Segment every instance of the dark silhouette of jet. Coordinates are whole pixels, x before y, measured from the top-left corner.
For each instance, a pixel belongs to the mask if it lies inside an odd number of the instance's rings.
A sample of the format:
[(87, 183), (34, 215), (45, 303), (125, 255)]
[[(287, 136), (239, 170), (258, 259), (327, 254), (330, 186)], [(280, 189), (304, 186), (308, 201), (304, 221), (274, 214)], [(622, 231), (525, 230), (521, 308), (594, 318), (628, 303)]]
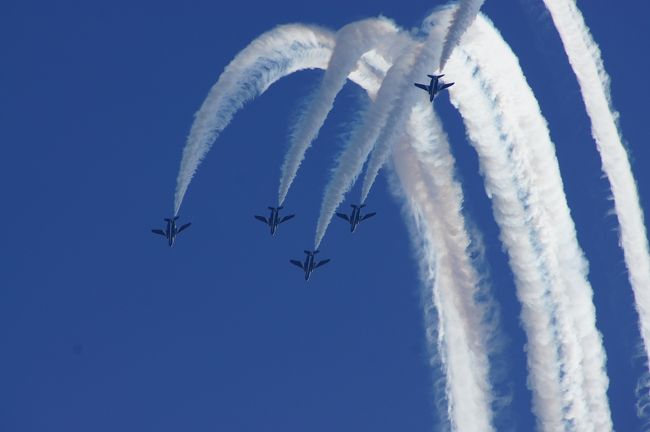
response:
[(305, 280), (308, 281), (312, 273), (315, 269), (328, 263), (330, 259), (321, 260), (317, 264), (315, 260), (315, 255), (320, 252), (318, 250), (312, 251), (306, 250), (303, 252), (307, 255), (304, 262), (297, 260), (290, 260), (291, 263), (299, 267), (304, 271), (305, 275)]
[(341, 218), (346, 220), (350, 225), (350, 231), (354, 232), (357, 226), (363, 221), (367, 219), (376, 215), (376, 212), (369, 213), (365, 215), (361, 216), (361, 209), (366, 206), (363, 204), (359, 206), (355, 205), (350, 205), (353, 209), (349, 216), (346, 214), (337, 212), (336, 215)]
[(415, 86), (428, 92), (430, 99), (431, 103), (435, 97), (440, 91), (445, 89), (455, 84), (451, 83), (445, 84), (440, 82), (439, 79), (445, 75), (443, 74), (441, 75), (427, 75), (431, 80), (428, 86), (424, 84), (414, 83)]
[(284, 208), (281, 206), (279, 207), (267, 207), (271, 211), (268, 219), (262, 216), (257, 215), (253, 216), (258, 220), (266, 224), (270, 227), (270, 232), (273, 237), (277, 229), (278, 225), (288, 220), (294, 218), (295, 214), (290, 215), (280, 218), (279, 211)]
[(167, 238), (170, 247), (174, 246), (177, 235), (187, 228), (192, 224), (190, 223), (184, 224), (178, 229), (176, 225), (176, 220), (180, 217), (178, 216), (170, 219), (166, 218), (164, 219), (167, 224), (165, 230), (153, 229), (152, 230), (153, 233), (161, 235)]

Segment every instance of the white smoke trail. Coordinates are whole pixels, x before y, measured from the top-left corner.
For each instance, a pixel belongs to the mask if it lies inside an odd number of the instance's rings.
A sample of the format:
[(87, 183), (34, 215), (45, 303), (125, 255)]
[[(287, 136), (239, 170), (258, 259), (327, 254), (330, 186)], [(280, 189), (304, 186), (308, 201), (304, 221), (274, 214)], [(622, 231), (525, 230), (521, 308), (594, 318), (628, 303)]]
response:
[(639, 317), (639, 328), (645, 348), (646, 357), (650, 359), (650, 277), (650, 256), (643, 212), (640, 205), (638, 192), (630, 164), (617, 123), (618, 114), (612, 107), (609, 85), (610, 79), (604, 67), (599, 49), (574, 1), (570, 0), (543, 0), (550, 13), (580, 87), (587, 113), (591, 121), (592, 134), (596, 142), (601, 159), (603, 171), (609, 180), (614, 200), (616, 214), (620, 225), (620, 243), (622, 247)]
[(462, 37), (467, 29), (471, 26), (479, 12), (485, 0), (461, 0), (453, 15), (445, 40), (442, 51), (440, 63), (440, 71), (444, 68), (450, 56), (454, 49), (460, 42)]
[(222, 130), (228, 125), (234, 115), (248, 101), (261, 94), (277, 79), (298, 69), (325, 68), (334, 45), (334, 40), (331, 32), (317, 28), (300, 25), (285, 25), (263, 34), (241, 51), (225, 69), (209, 93), (195, 117), (184, 149), (177, 181), (174, 209), (176, 215), (179, 209), (190, 182), (201, 162)]
[(374, 18), (348, 24), (336, 33), (336, 44), (321, 84), (310, 108), (293, 131), (290, 146), (281, 169), (281, 178), (279, 188), (278, 204), (282, 205), (307, 150), (311, 144), (316, 138), (320, 129), (333, 106), (336, 96), (343, 87), (349, 75), (355, 68), (362, 55), (367, 52), (378, 47), (388, 38), (393, 39), (397, 29), (393, 22), (383, 18)]
[[(411, 43), (411, 49), (406, 51), (403, 56), (397, 59), (393, 67), (398, 73), (389, 72), (379, 92), (389, 96), (384, 99), (379, 97), (368, 112), (358, 134), (353, 136), (346, 150), (339, 160), (332, 177), (326, 188), (317, 225), (315, 244), (319, 245), (336, 210), (360, 173), (369, 152), (373, 151), (364, 182), (362, 197), (364, 201), (381, 167), (388, 159), (395, 137), (404, 126), (410, 110), (422, 95), (415, 91), (413, 84), (415, 80), (438, 68), (439, 60), (446, 29), (442, 26), (432, 26), (424, 43)], [(388, 134), (388, 139), (381, 137)], [(356, 151), (356, 149), (361, 147), (362, 151)]]
[[(464, 298), (467, 293), (475, 290), (478, 285), (472, 266), (467, 261), (467, 250), (461, 251), (460, 258), (457, 253), (462, 247), (446, 234), (446, 225), (435, 202), (441, 202), (441, 198), (431, 191), (441, 192), (438, 188), (433, 187), (429, 178), (432, 166), (427, 162), (425, 168), (418, 159), (413, 148), (407, 144), (401, 146), (394, 156), (395, 168), (412, 210), (420, 221), (419, 229), (423, 245), (421, 266), (429, 271), (423, 277), (424, 288), (432, 298), (438, 312), (437, 335), (435, 342), (446, 378), (449, 419), (452, 430), (465, 431), (486, 431), (493, 430), (488, 370), (487, 347), (475, 337), (483, 330), (483, 337), (488, 338), (490, 332), (481, 322), (481, 315), (476, 300)], [(460, 270), (458, 264), (469, 264)], [(470, 312), (479, 312), (473, 316)], [(475, 283), (468, 283), (473, 278)]]
[[(452, 99), (464, 112), (470, 135), (475, 140), (490, 193), (493, 197), (497, 219), (502, 208), (510, 208), (523, 199), (510, 193), (513, 202), (508, 203), (500, 192), (509, 175), (516, 179), (515, 184), (525, 201), (526, 211), (519, 223), (534, 226), (534, 235), (541, 240), (534, 250), (544, 261), (546, 276), (552, 275), (554, 283), (550, 284), (550, 295), (556, 305), (556, 320), (563, 351), (565, 401), (571, 408), (569, 419), (578, 427), (589, 428), (592, 423), (596, 430), (611, 430), (611, 420), (606, 394), (608, 380), (604, 370), (605, 358), (600, 334), (596, 330), (591, 288), (587, 280), (587, 265), (576, 239), (575, 230), (566, 201), (553, 145), (536, 101), (524, 78), (515, 56), (488, 21), (479, 19), (464, 39), (462, 49), (478, 64), (479, 70), (470, 70), (455, 54), (450, 61), (450, 70), (462, 78), (463, 86), (452, 91)], [(483, 152), (501, 148), (506, 153), (508, 142), (512, 146), (510, 150), (511, 166), (494, 164)], [(506, 236), (504, 242), (509, 249), (511, 258), (523, 256), (516, 248), (521, 245)], [(483, 119), (484, 124), (471, 124), (490, 110), (494, 112), (491, 119)], [(505, 141), (491, 148), (478, 141), (489, 139)], [(544, 421), (546, 409), (537, 401), (540, 417)], [(582, 411), (582, 398), (588, 401), (588, 414)], [(491, 139), (486, 136), (488, 128), (493, 128)], [(478, 88), (473, 79), (479, 81), (484, 87)], [(536, 372), (531, 366), (531, 375), (535, 378)], [(484, 106), (476, 102), (483, 97)], [(507, 158), (502, 154), (503, 162), (507, 164)], [(497, 184), (497, 188), (490, 187), (491, 182)], [(535, 336), (529, 332), (529, 341)], [(583, 390), (577, 389), (581, 381)], [(556, 406), (554, 416), (559, 417)]]
[(327, 227), (336, 209), (343, 200), (345, 194), (350, 188), (361, 171), (363, 164), (380, 134), (384, 124), (393, 106), (401, 95), (401, 84), (412, 65), (416, 55), (413, 44), (405, 44), (403, 48), (404, 52), (389, 69), (374, 101), (364, 117), (365, 119), (361, 126), (353, 132), (350, 141), (338, 160), (330, 181), (326, 187), (317, 224), (315, 239), (315, 250), (319, 247)]
[(537, 415), (541, 430), (563, 430), (563, 415), (562, 392), (560, 386), (560, 370), (556, 353), (557, 349), (552, 330), (552, 319), (545, 296), (546, 292), (543, 276), (538, 269), (534, 247), (530, 239), (526, 221), (525, 209), (517, 193), (517, 189), (509, 170), (510, 166), (506, 153), (498, 148), (507, 144), (502, 141), (499, 131), (494, 126), (498, 120), (493, 116), (489, 101), (474, 95), (481, 90), (471, 78), (471, 73), (464, 73), (461, 66), (457, 65), (453, 56), (447, 67), (464, 85), (452, 93), (452, 100), (462, 114), (469, 136), (480, 156), (481, 169), (485, 174), (486, 189), (493, 202), (493, 210), (501, 231), (501, 239), (508, 249), (510, 260), (518, 290), (517, 294), (522, 304), (522, 321), (528, 337), (528, 349), (529, 379), (533, 392), (533, 408)]

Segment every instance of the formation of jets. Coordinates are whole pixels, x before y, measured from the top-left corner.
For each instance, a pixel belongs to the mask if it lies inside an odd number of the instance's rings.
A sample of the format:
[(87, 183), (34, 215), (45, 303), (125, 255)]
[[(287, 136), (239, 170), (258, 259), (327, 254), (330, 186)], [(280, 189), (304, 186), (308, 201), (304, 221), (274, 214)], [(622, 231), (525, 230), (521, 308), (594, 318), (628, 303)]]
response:
[[(312, 251), (304, 250), (306, 256), (304, 262), (297, 260), (290, 260), (290, 263), (300, 268), (304, 273), (306, 282), (308, 280), (315, 269), (329, 263), (330, 259), (321, 260), (317, 262), (315, 256), (320, 251), (316, 250)], [(267, 207), (270, 211), (268, 218), (254, 214), (254, 218), (266, 224), (270, 229), (270, 234), (274, 236), (279, 225), (295, 217), (294, 213), (283, 217), (279, 214), (283, 207)], [(172, 218), (165, 218), (166, 226), (165, 230), (153, 229), (152, 232), (165, 237), (168, 241), (170, 247), (174, 246), (177, 236), (183, 231), (191, 225), (191, 223), (187, 223), (177, 228), (176, 222), (180, 216), (176, 216)], [(366, 206), (365, 204), (355, 205), (353, 203), (350, 215), (343, 213), (336, 213), (337, 216), (345, 220), (350, 226), (350, 231), (353, 233), (361, 222), (376, 215), (376, 212), (368, 213), (362, 216), (362, 209)], [(430, 79), (429, 85), (414, 83), (415, 86), (425, 91), (429, 94), (429, 101), (432, 102), (439, 92), (452, 86), (455, 83), (444, 83), (439, 80), (445, 75), (427, 75)]]

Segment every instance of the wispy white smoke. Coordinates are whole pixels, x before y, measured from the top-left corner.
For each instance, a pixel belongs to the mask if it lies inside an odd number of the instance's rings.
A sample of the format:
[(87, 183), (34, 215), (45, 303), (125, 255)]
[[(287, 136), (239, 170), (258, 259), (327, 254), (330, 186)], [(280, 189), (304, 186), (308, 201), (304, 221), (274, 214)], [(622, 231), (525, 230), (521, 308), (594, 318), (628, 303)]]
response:
[(453, 14), (451, 21), (443, 47), (440, 62), (440, 70), (443, 70), (449, 58), (455, 47), (459, 44), (464, 33), (471, 25), (474, 21), (482, 6), (485, 0), (460, 0), (457, 8)]
[(620, 225), (620, 239), (638, 314), (640, 331), (645, 348), (646, 357), (650, 359), (650, 288), (650, 256), (643, 212), (640, 205), (637, 188), (617, 124), (618, 114), (612, 107), (609, 85), (610, 79), (604, 67), (599, 47), (595, 42), (574, 0), (543, 0), (550, 13), (580, 87), (587, 113), (591, 121), (592, 131), (601, 158), (603, 171), (609, 180), (614, 200), (616, 214)]
[[(604, 369), (605, 358), (600, 335), (596, 329), (591, 288), (587, 280), (587, 265), (576, 239), (575, 230), (566, 201), (554, 149), (543, 117), (513, 53), (487, 20), (479, 19), (463, 41), (462, 54), (453, 55), (447, 68), (465, 84), (451, 90), (452, 100), (460, 108), (480, 159), (488, 191), (494, 202), (495, 216), (501, 227), (503, 240), (508, 250), (517, 281), (518, 293), (524, 305), (524, 323), (528, 329), (529, 343), (539, 334), (525, 317), (537, 322), (553, 322), (554, 337), (561, 348), (557, 364), (542, 364), (531, 357), (536, 351), (528, 352), (536, 407), (542, 427), (552, 430), (561, 420), (579, 429), (611, 430), (611, 420), (606, 395), (608, 381)], [(547, 406), (544, 397), (556, 383), (542, 381), (538, 377), (553, 377), (552, 370), (536, 370), (537, 366), (558, 368), (555, 375), (559, 380), (564, 406)], [(543, 294), (550, 304), (541, 303), (527, 313), (526, 302), (522, 297), (531, 291)], [(558, 348), (548, 345), (547, 359)], [(517, 228), (522, 234), (515, 236), (511, 233)], [(533, 283), (538, 272), (543, 279)], [(549, 305), (553, 314), (550, 318), (542, 316), (549, 313)], [(513, 209), (520, 211), (517, 217), (513, 217)], [(532, 249), (525, 243), (532, 240)]]
[(336, 96), (343, 87), (349, 75), (355, 68), (362, 55), (388, 41), (393, 39), (397, 29), (393, 23), (386, 19), (380, 18), (360, 21), (347, 25), (336, 33), (336, 45), (325, 72), (324, 77), (310, 107), (293, 131), (291, 138), (290, 147), (285, 157), (281, 170), (278, 203), (282, 205), (307, 150), (315, 139), (327, 116), (331, 110)]

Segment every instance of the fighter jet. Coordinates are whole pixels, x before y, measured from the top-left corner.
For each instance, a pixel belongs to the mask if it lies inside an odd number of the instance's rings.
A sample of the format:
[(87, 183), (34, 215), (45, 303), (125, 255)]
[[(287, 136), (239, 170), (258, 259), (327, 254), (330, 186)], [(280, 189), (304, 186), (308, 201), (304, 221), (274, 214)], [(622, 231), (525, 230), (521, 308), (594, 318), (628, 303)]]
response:
[(308, 281), (312, 272), (317, 268), (326, 264), (331, 261), (328, 259), (322, 260), (317, 263), (315, 261), (315, 255), (320, 252), (318, 250), (312, 251), (305, 250), (304, 253), (307, 255), (305, 259), (304, 263), (298, 260), (290, 260), (291, 263), (299, 267), (304, 271), (305, 275), (305, 280)]
[(177, 235), (187, 228), (192, 224), (190, 223), (184, 224), (178, 229), (176, 225), (176, 220), (180, 217), (177, 216), (170, 219), (166, 218), (164, 219), (167, 224), (165, 230), (153, 229), (152, 230), (153, 233), (161, 235), (167, 238), (170, 247), (174, 246)]
[(426, 75), (432, 80), (428, 86), (424, 84), (414, 83), (415, 86), (428, 92), (430, 99), (431, 103), (436, 95), (437, 96), (438, 92), (447, 88), (453, 85), (455, 83), (451, 83), (445, 84), (440, 82), (439, 79), (445, 75), (444, 74), (440, 75)]
[(354, 232), (357, 226), (363, 221), (367, 219), (376, 215), (376, 212), (369, 213), (365, 215), (361, 216), (361, 209), (366, 206), (363, 204), (359, 206), (355, 205), (350, 205), (353, 209), (349, 216), (346, 214), (337, 212), (336, 215), (341, 218), (346, 220), (350, 225), (350, 231)]
[(270, 232), (273, 237), (277, 229), (278, 225), (294, 217), (294, 214), (290, 215), (280, 218), (279, 215), (279, 211), (284, 208), (281, 206), (279, 207), (267, 207), (271, 211), (268, 219), (262, 216), (254, 215), (255, 219), (256, 219), (266, 224), (270, 227)]

